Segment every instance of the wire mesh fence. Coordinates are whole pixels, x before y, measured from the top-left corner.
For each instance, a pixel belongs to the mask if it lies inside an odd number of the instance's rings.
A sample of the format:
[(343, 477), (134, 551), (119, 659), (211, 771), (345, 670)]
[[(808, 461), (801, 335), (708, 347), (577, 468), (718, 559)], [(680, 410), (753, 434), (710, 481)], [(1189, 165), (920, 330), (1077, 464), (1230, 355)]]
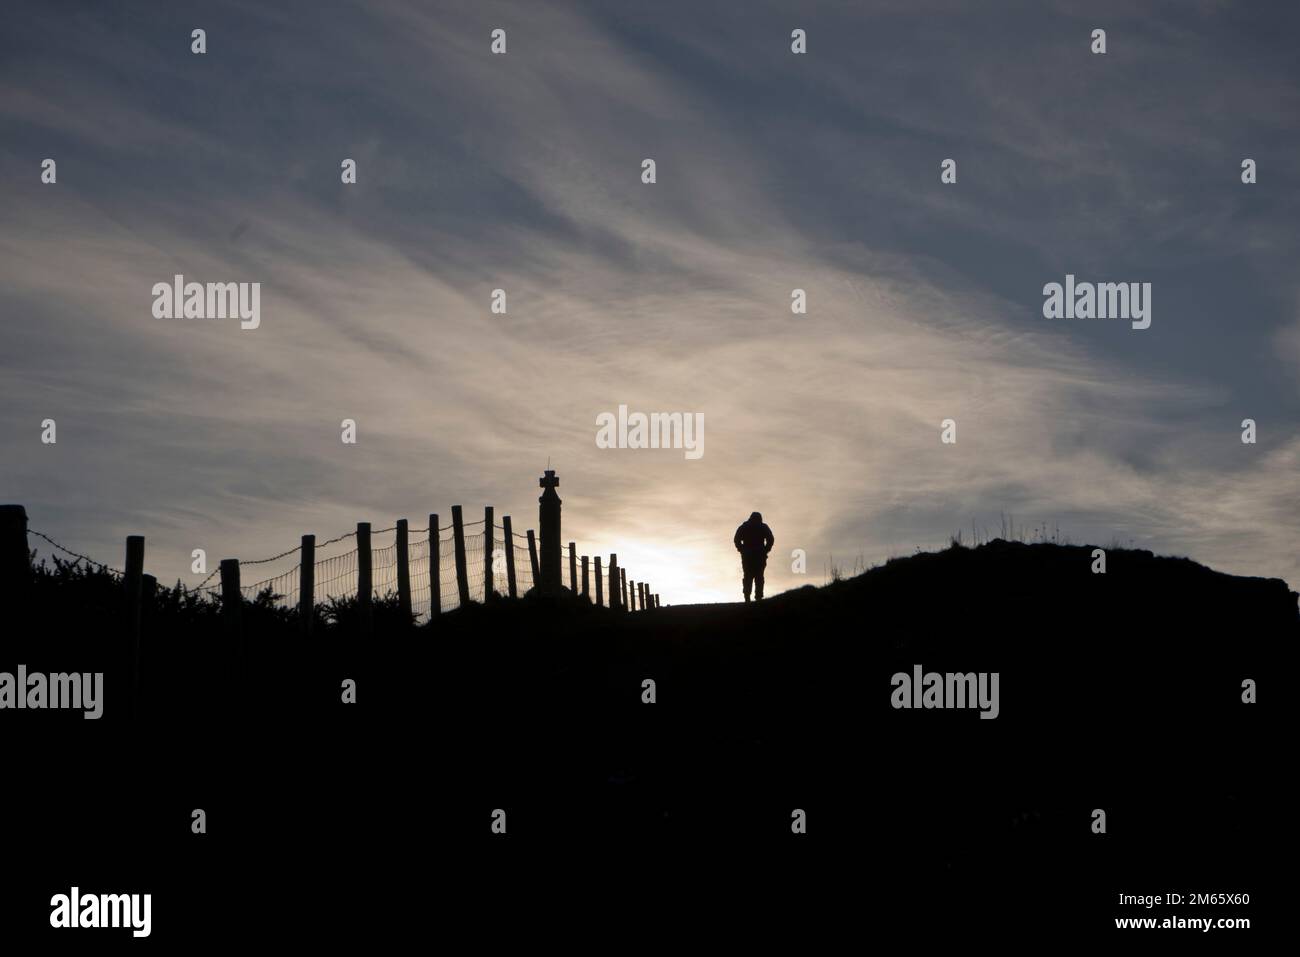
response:
[[(437, 598), (439, 611), (452, 611), (460, 605), (452, 528), (447, 526), (435, 531), (436, 539), (431, 541), (427, 529), (414, 530), (408, 537), (407, 556), (412, 611), (418, 622), (429, 620), (434, 601), (431, 556), (437, 562), (439, 594)], [(347, 553), (319, 560), (314, 565), (314, 601), (346, 600), (356, 597), (359, 586), (359, 551), (355, 549)], [(399, 564), (396, 534), (390, 543), (375, 542), (381, 533), (372, 533), (371, 556), (372, 599), (381, 599), (399, 595)], [(252, 602), (258, 598), (284, 608), (297, 607), (300, 601), (301, 563), (292, 569), (274, 577), (240, 586), (244, 597)], [(484, 522), (465, 524), (466, 567), (470, 601), (483, 601), (485, 582), (483, 528)], [(505, 581), (503, 576), (494, 590), (504, 594)], [(218, 584), (207, 591), (219, 594)], [(395, 533), (395, 528), (383, 531)]]
[(335, 597), (340, 598), (355, 595), (358, 585), (358, 550), (354, 549), (350, 552), (320, 561), (315, 564), (314, 591), (314, 600), (320, 601)]
[[(409, 543), (410, 583), (412, 598), (412, 610), (421, 622), (428, 618), (432, 602), (430, 587), (431, 580), (429, 555), (436, 554), (437, 546), (430, 541), (427, 531), (417, 539)], [(434, 535), (438, 534), (435, 529)]]
[(459, 607), (459, 597), (458, 584), (455, 572), (455, 562), (454, 539), (450, 537), (440, 540), (439, 547), (440, 589), (439, 601), (441, 610), (449, 611)]
[(512, 546), (514, 553), (517, 587), (519, 594), (525, 594), (535, 585), (531, 562), (529, 555), (526, 536), (518, 533), (512, 533)]
[[(509, 559), (513, 559), (516, 597), (525, 595), (537, 585), (528, 534), (512, 531), (508, 534), (501, 523), (491, 527), (490, 557), (486, 521), (482, 520), (462, 524), (466, 591), (471, 602), (483, 603), (486, 590), (486, 562), (490, 560), (494, 595), (509, 595)], [(461, 605), (461, 589), (457, 571), (454, 525), (433, 529), (413, 529), (408, 533), (407, 558), (411, 607), (418, 623), (429, 620), (436, 601), (439, 612), (450, 612)], [(301, 545), (269, 558), (240, 562), (242, 596), (246, 601), (287, 609), (298, 608), (302, 597)], [(312, 566), (312, 599), (317, 604), (356, 599), (360, 579), (360, 555), (357, 547), (342, 553), (319, 558), (321, 551), (356, 538), (355, 530), (316, 545), (316, 559)], [(371, 533), (371, 586), (374, 600), (399, 595), (399, 552), (395, 526)], [(560, 549), (562, 586), (581, 594), (582, 555), (567, 542)], [(28, 530), (51, 546), (53, 553), (121, 578), (124, 573), (67, 548), (42, 532)], [(201, 584), (187, 589), (218, 601), (223, 595), (218, 567)], [(249, 581), (253, 568), (296, 557), (298, 562), (274, 574)], [(602, 565), (604, 605), (622, 603), (617, 586), (609, 587), (609, 565)], [(595, 601), (596, 583), (589, 578), (589, 599)], [(595, 564), (589, 562), (589, 575), (595, 576)], [(540, 548), (540, 541), (534, 536), (534, 549)], [(433, 594), (436, 567), (437, 595)]]
[(262, 600), (287, 607), (295, 607), (298, 603), (301, 568), (300, 564), (291, 570), (272, 578), (248, 585), (241, 585), (241, 592), (245, 600), (252, 601)]

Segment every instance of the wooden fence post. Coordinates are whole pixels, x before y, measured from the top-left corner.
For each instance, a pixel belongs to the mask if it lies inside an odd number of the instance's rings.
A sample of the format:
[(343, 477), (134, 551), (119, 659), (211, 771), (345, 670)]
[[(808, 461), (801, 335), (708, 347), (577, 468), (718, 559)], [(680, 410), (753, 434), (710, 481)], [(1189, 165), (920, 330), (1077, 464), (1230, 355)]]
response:
[(493, 564), (494, 540), (494, 506), (485, 506), (484, 557), (484, 604), (489, 603), (494, 597)]
[(221, 600), (225, 634), (228, 644), (228, 655), (227, 659), (232, 671), (231, 678), (236, 688), (242, 683), (243, 649), (242, 606), (242, 594), (240, 584), (240, 567), (237, 559), (223, 559), (220, 563)]
[(628, 597), (628, 589), (625, 569), (621, 568), (619, 570), (621, 593), (621, 610), (625, 612), (629, 610)]
[(569, 542), (569, 549), (570, 590), (574, 595), (578, 594), (577, 575), (577, 565), (576, 542)]
[(453, 530), (456, 574), (460, 606), (463, 607), (469, 604), (469, 582), (468, 584), (463, 521), (461, 506), (456, 505), (452, 507)]
[(585, 599), (589, 599), (589, 557), (585, 555), (581, 557), (581, 596)]
[(527, 537), (529, 553), (534, 585), (535, 589), (539, 587), (539, 575), (538, 558), (534, 530), (530, 529), (527, 532)]
[(596, 601), (596, 606), (603, 606), (603, 584), (602, 561), (601, 556), (595, 556), (594, 561), (594, 570)]
[[(24, 506), (12, 504), (0, 506), (0, 594), (12, 595), (15, 604), (20, 601), (31, 580), (31, 563), (27, 537), (28, 521)], [(7, 614), (17, 617), (14, 609), (6, 609)], [(23, 608), (17, 614), (27, 613), (28, 609)]]
[(372, 602), (373, 588), (372, 567), (371, 524), (366, 521), (357, 524), (358, 562), (358, 579), (357, 606), (362, 636), (369, 638), (372, 632), (373, 616)]
[(143, 536), (133, 535), (126, 538), (124, 574), (123, 582), (126, 602), (126, 620), (127, 626), (125, 654), (127, 686), (130, 691), (128, 710), (133, 712), (139, 679), (138, 668), (139, 664), (142, 614), (141, 605), (143, 588), (142, 583), (145, 540)]
[(629, 583), (629, 591), (631, 599), (631, 603), (630, 610), (634, 612), (637, 610), (637, 588), (636, 583), (634, 580)]
[(611, 553), (608, 573), (609, 607), (613, 610), (617, 610), (620, 608), (618, 583), (619, 581), (619, 570), (617, 562), (617, 553)]
[(143, 574), (141, 578), (142, 586), (141, 611), (141, 640), (136, 665), (136, 685), (132, 693), (133, 702), (138, 705), (140, 711), (144, 710), (143, 688), (150, 686), (144, 679), (145, 664), (152, 664), (155, 648), (154, 624), (157, 608), (157, 578), (149, 574)]
[(513, 543), (513, 534), (511, 518), (508, 514), (502, 518), (503, 526), (503, 535), (505, 542), (505, 550), (507, 581), (507, 589), (509, 597), (513, 599), (517, 597), (517, 587)]
[(638, 582), (638, 588), (639, 606), (641, 611), (646, 611), (646, 584), (643, 582)]
[(438, 514), (432, 512), (429, 516), (428, 548), (429, 552), (429, 570), (431, 595), (430, 614), (431, 619), (441, 613), (440, 551), (440, 541), (439, 518)]
[(301, 543), (299, 616), (301, 633), (304, 638), (308, 638), (312, 635), (314, 623), (314, 589), (315, 535), (302, 535)]
[(412, 623), (412, 601), (410, 580), (409, 559), (408, 520), (399, 518), (396, 523), (396, 539), (397, 583), (399, 603), (399, 609), (402, 615), (402, 627), (409, 627)]

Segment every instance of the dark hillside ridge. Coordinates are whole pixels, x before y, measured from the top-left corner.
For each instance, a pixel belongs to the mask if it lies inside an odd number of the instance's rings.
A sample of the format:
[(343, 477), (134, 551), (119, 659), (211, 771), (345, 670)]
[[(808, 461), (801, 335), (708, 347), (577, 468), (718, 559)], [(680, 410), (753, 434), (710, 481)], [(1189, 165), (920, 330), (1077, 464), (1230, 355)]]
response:
[[(897, 559), (847, 581), (789, 592), (752, 605), (678, 606), (621, 616), (565, 597), (503, 600), (446, 614), (433, 625), (403, 631), (391, 608), (377, 607), (375, 639), (363, 645), (345, 619), (307, 644), (284, 618), (245, 606), (251, 661), (242, 677), (229, 671), (219, 614), (170, 597), (144, 622), (144, 696), (134, 721), (121, 708), (121, 675), (114, 673), (117, 594), (102, 580), (37, 576), (25, 623), (5, 637), (0, 669), (107, 670), (104, 718), (26, 712), (5, 714), (10, 766), (24, 770), (10, 831), (15, 853), (34, 867), (20, 911), (42, 913), (74, 868), (83, 886), (151, 887), (160, 931), (168, 914), (210, 927), (196, 888), (238, 885), (280, 910), (315, 906), (313, 884), (286, 886), (266, 864), (269, 847), (298, 871), (318, 869), (355, 908), (376, 913), (391, 905), (391, 886), (371, 880), (398, 855), (408, 866), (459, 876), (444, 905), (490, 899), (503, 875), (529, 875), (540, 895), (561, 876), (619, 874), (626, 893), (708, 885), (713, 874), (731, 891), (808, 907), (810, 912), (954, 922), (969, 908), (1103, 933), (1115, 895), (1173, 889), (1250, 891), (1263, 901), (1261, 860), (1281, 867), (1286, 842), (1272, 830), (1289, 791), (1285, 726), (1299, 625), (1296, 595), (1282, 580), (1234, 577), (1144, 551), (1108, 550), (1106, 574), (1093, 574), (1091, 548), (999, 542)], [(978, 709), (894, 709), (892, 675), (924, 672), (998, 674), (998, 717), (983, 720)], [(191, 808), (206, 809), (213, 839), (195, 849), (188, 821)], [(507, 839), (488, 830), (494, 808), (508, 811)], [(357, 681), (358, 704), (340, 704), (342, 679)], [(808, 834), (791, 835), (792, 810), (807, 812)], [(1242, 703), (1244, 679), (1258, 682), (1259, 704)], [(1089, 830), (1096, 808), (1107, 812), (1107, 834)], [(644, 679), (656, 682), (656, 703), (642, 703)]]

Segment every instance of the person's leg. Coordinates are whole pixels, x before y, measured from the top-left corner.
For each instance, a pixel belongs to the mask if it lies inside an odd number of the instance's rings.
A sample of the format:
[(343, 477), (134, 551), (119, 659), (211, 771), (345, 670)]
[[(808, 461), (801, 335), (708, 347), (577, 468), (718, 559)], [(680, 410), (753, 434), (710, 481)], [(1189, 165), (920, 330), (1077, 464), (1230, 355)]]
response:
[(746, 602), (750, 601), (751, 590), (754, 577), (752, 563), (747, 555), (742, 555), (743, 588), (744, 598)]
[(756, 600), (762, 600), (764, 589), (764, 579), (766, 560), (766, 555), (759, 555), (756, 560), (753, 572), (754, 578)]

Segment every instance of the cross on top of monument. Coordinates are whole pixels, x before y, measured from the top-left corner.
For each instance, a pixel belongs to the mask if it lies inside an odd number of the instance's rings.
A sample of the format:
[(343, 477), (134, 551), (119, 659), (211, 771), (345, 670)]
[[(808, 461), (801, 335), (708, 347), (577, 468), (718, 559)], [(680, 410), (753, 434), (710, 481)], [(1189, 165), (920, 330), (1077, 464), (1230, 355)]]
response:
[(558, 486), (559, 480), (554, 470), (548, 469), (544, 471), (544, 476), (539, 479), (539, 486), (545, 488), (553, 488)]

